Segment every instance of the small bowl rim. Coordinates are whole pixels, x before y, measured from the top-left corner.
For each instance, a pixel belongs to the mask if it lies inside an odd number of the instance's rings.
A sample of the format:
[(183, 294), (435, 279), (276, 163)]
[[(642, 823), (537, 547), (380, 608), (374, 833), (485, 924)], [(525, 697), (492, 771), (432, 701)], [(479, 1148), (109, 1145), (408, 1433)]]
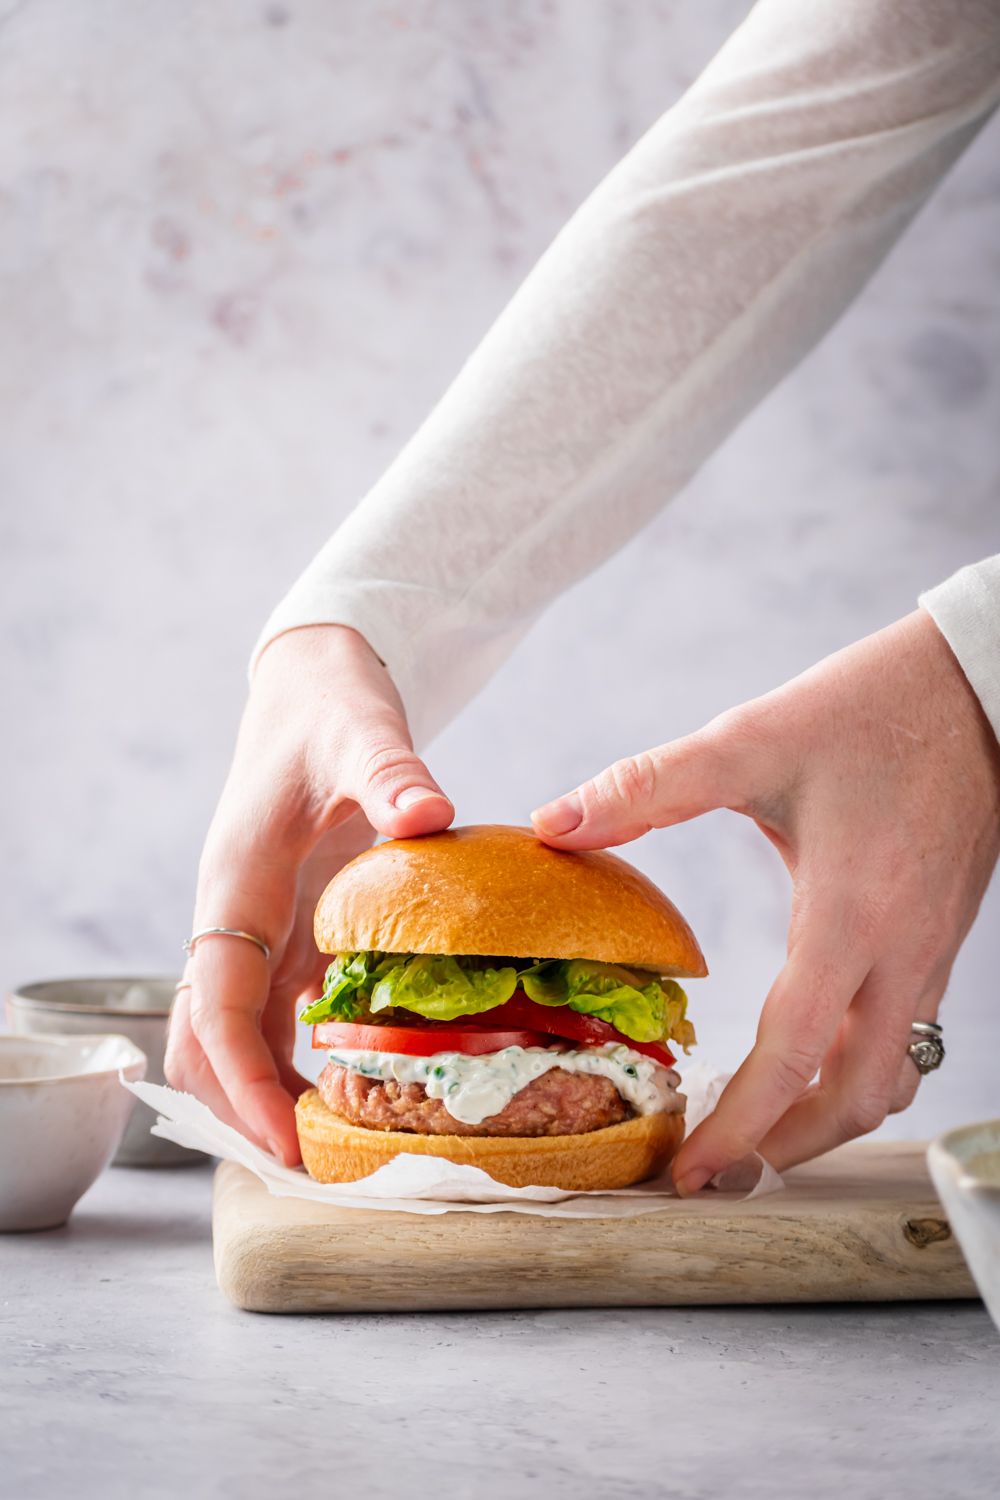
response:
[(67, 1014), (108, 1017), (120, 1016), (132, 1019), (168, 1019), (171, 1013), (171, 1007), (133, 1009), (129, 1008), (75, 1004), (47, 999), (43, 997), (26, 994), (26, 990), (73, 983), (102, 984), (115, 983), (127, 985), (158, 982), (175, 985), (177, 981), (174, 975), (162, 974), (141, 975), (98, 975), (71, 976), (29, 981), (11, 988), (6, 995), (7, 1003), (18, 1005), (28, 1010), (49, 1011), (59, 1014)]
[(950, 1129), (932, 1140), (928, 1148), (928, 1158), (936, 1159), (950, 1166), (958, 1175), (958, 1187), (967, 1190), (973, 1188), (995, 1195), (1000, 1194), (1000, 1184), (993, 1178), (986, 1178), (971, 1169), (967, 1160), (955, 1147), (963, 1139), (990, 1129), (995, 1133), (1000, 1149), (1000, 1118), (991, 1118)]
[(93, 1079), (118, 1078), (121, 1073), (141, 1066), (143, 1078), (148, 1068), (149, 1059), (132, 1039), (120, 1033), (101, 1032), (90, 1034), (66, 1035), (35, 1033), (0, 1033), (0, 1051), (6, 1050), (8, 1044), (25, 1046), (32, 1045), (51, 1046), (57, 1049), (77, 1047), (87, 1043), (102, 1044), (112, 1040), (122, 1043), (135, 1055), (130, 1059), (108, 1068), (71, 1073), (53, 1073), (24, 1078), (7, 1078), (0, 1075), (0, 1091), (7, 1088), (20, 1088)]

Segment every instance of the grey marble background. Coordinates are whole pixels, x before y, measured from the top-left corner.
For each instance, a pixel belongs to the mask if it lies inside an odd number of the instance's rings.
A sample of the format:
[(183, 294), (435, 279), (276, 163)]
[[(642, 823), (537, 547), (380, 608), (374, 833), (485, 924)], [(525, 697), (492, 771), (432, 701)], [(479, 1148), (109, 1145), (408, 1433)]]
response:
[[(401, 445), (569, 212), (655, 116), (672, 103), (748, 8), (734, 0), (687, 5), (619, 0), (439, 0), (400, 5), (287, 0), (283, 3), (10, 0), (0, 6), (0, 467), (4, 702), (0, 969), (3, 979), (175, 967), (188, 924), (197, 852), (228, 760), (250, 646), (274, 599)], [(910, 609), (919, 590), (1000, 546), (998, 126), (988, 127), (845, 321), (638, 541), (561, 601), (429, 757), (464, 820), (513, 820), (620, 754), (678, 734)], [(759, 1003), (781, 960), (788, 891), (782, 866), (752, 826), (716, 815), (635, 847), (634, 856), (681, 904), (703, 939), (713, 973), (694, 993), (704, 1056), (734, 1066), (751, 1040)], [(959, 962), (946, 1010), (951, 1058), (893, 1132), (918, 1134), (998, 1111), (1000, 900), (994, 888)]]

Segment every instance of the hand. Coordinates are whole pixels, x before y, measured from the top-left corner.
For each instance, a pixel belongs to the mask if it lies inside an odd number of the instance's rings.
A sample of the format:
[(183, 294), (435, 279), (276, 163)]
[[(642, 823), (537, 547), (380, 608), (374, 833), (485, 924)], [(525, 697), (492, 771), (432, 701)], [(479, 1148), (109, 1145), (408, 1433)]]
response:
[(794, 881), (787, 959), (763, 1006), (755, 1046), (729, 1084), (713, 1114), (687, 1139), (674, 1164), (678, 1192), (692, 1193), (721, 1170), (756, 1148), (780, 1170), (870, 1130), (912, 1101), (921, 1077), (906, 1052), (913, 1020), (934, 1020), (957, 952), (972, 923), (1000, 851), (1000, 757), (995, 736), (952, 653), (928, 614), (920, 611), (826, 660), (783, 687), (719, 717), (698, 733), (623, 761), (533, 815), (537, 833), (556, 848), (579, 849), (617, 845), (722, 806), (752, 817), (779, 850)]
[(312, 934), (313, 911), (323, 888), (342, 865), (372, 842), (375, 831), (397, 838), (443, 829), (453, 818), (453, 807), (413, 751), (402, 706), (388, 673), (361, 636), (343, 626), (319, 626), (289, 631), (268, 645), (257, 666), (230, 773), (208, 834), (200, 865), (193, 932), (212, 925), (240, 929), (259, 935), (271, 949), (270, 962), (254, 944), (237, 938), (211, 937), (197, 944), (184, 972), (192, 987), (180, 990), (172, 1014), (165, 1067), (170, 1084), (200, 1096), (223, 1119), (243, 1129), (290, 1166), (300, 1161), (292, 1103), (307, 1083), (291, 1066), (297, 1001), (314, 996), (329, 959), (318, 953)]

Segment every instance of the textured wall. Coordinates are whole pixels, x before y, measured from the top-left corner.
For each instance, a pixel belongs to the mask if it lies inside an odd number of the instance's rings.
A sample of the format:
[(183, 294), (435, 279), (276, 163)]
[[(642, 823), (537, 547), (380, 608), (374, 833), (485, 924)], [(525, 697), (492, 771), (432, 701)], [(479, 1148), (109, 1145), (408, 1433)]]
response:
[[(4, 660), (2, 962), (3, 978), (174, 966), (188, 921), (196, 855), (228, 757), (250, 645), (273, 600), (406, 438), (566, 215), (651, 120), (677, 96), (748, 7), (730, 0), (690, 6), (582, 0), (540, 4), (462, 0), (391, 6), (298, 0), (275, 4), (31, 1), (0, 6), (0, 391)], [(430, 757), (464, 820), (523, 820), (530, 807), (624, 752), (678, 734), (909, 609), (921, 588), (1000, 546), (998, 126), (988, 128), (837, 331), (743, 428), (648, 533), (560, 602)], [(675, 895), (701, 934), (713, 970), (694, 1005), (707, 1056), (732, 1065), (752, 1036), (757, 1007), (781, 959), (788, 884), (776, 856), (748, 824), (716, 815), (638, 846), (634, 856)], [(947, 1011), (953, 1056), (897, 1131), (926, 1131), (998, 1108), (1000, 903), (994, 890), (957, 968)]]

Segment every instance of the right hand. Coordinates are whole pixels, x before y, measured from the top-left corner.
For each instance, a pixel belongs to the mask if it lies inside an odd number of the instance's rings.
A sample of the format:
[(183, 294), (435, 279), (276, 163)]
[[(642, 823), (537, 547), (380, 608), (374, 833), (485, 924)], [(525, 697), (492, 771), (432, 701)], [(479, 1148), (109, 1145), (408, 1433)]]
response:
[(533, 815), (538, 833), (557, 849), (612, 847), (722, 807), (750, 816), (779, 850), (794, 882), (787, 956), (762, 1008), (755, 1044), (709, 1116), (686, 1138), (674, 1162), (675, 1185), (684, 1197), (753, 1150), (781, 1171), (872, 1130), (913, 1100), (922, 1076), (907, 1051), (914, 1021), (935, 1021), (957, 953), (974, 920), (1000, 854), (1000, 753), (993, 730), (968, 680), (932, 618), (921, 609), (835, 654), (777, 690), (721, 716), (696, 733), (619, 762)]
[(270, 946), (270, 961), (252, 942), (215, 936), (196, 944), (171, 1016), (165, 1070), (170, 1085), (191, 1092), (289, 1166), (300, 1160), (294, 1117), (294, 1098), (307, 1084), (292, 1066), (296, 1008), (301, 999), (314, 997), (329, 959), (317, 951), (312, 934), (313, 911), (324, 887), (341, 866), (369, 845), (377, 832), (396, 838), (442, 830), (453, 820), (454, 808), (413, 750), (401, 702), (388, 673), (363, 638), (347, 626), (325, 625), (292, 630), (270, 643), (259, 660), (239, 733), (233, 763), (208, 834), (200, 863), (193, 931), (218, 925), (255, 933)]

